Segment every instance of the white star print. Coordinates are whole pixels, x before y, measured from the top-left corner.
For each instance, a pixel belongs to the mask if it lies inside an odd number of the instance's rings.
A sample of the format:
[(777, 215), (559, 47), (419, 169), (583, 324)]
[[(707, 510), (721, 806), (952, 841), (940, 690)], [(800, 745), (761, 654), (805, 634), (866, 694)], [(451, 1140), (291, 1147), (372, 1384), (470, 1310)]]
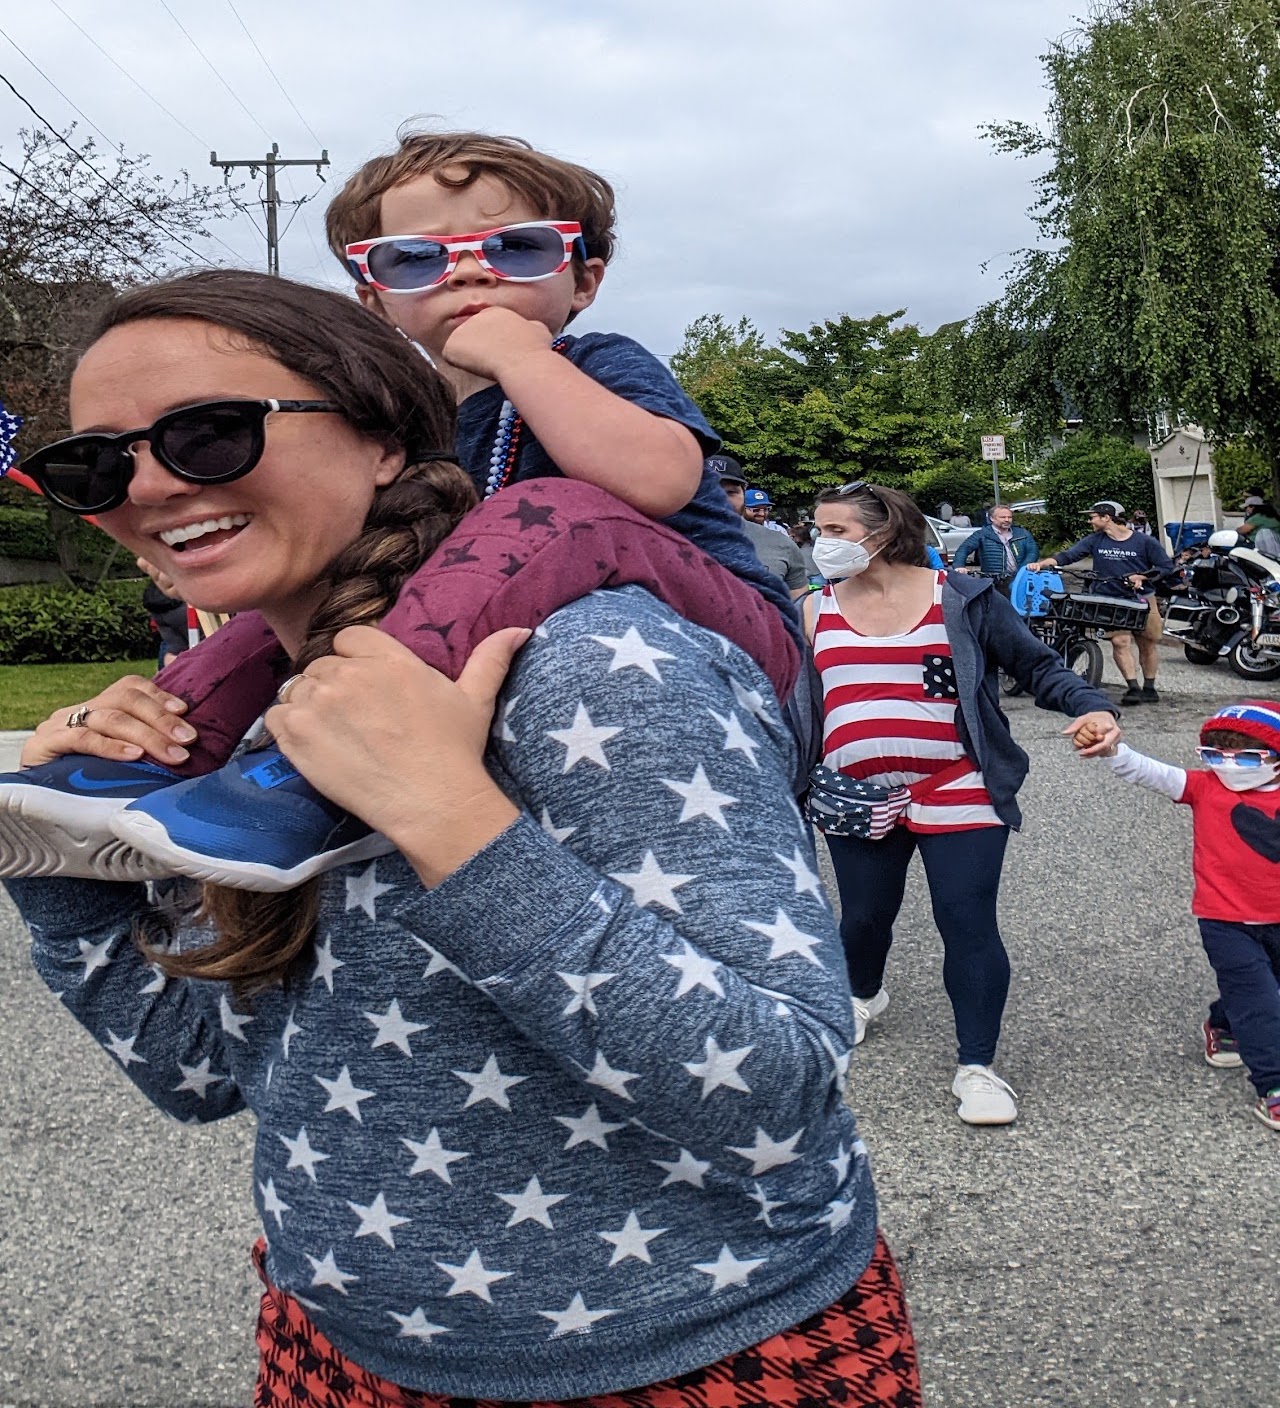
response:
[(335, 1080), (330, 1080), (317, 1075), (313, 1078), (325, 1089), (329, 1096), (328, 1102), (324, 1108), (324, 1113), (343, 1110), (359, 1123), (363, 1123), (359, 1106), (362, 1101), (374, 1097), (374, 1092), (357, 1088), (352, 1082), (348, 1067), (344, 1064)]
[(229, 1003), (226, 994), (221, 994), (219, 1004), (220, 1021), (222, 1030), (235, 1039), (246, 1044), (248, 1040), (243, 1031), (243, 1027), (254, 1021), (254, 1017), (234, 1012)]
[(709, 781), (702, 764), (698, 764), (691, 780), (685, 783), (663, 778), (659, 781), (683, 798), (683, 806), (677, 824), (683, 824), (700, 817), (706, 817), (727, 832), (731, 829), (723, 816), (723, 808), (737, 803), (738, 799), (728, 794), (716, 791)]
[(662, 684), (662, 679), (655, 663), (659, 660), (672, 660), (678, 657), (647, 644), (634, 626), (630, 626), (622, 637), (591, 636), (590, 639), (610, 650), (614, 654), (608, 673), (613, 673), (629, 668), (637, 668)]
[(628, 1215), (622, 1228), (616, 1232), (600, 1232), (596, 1234), (615, 1248), (609, 1262), (611, 1268), (630, 1256), (649, 1264), (653, 1263), (648, 1248), (648, 1242), (663, 1235), (669, 1228), (643, 1229), (633, 1209)]
[(163, 970), (156, 964), (151, 964), (150, 968), (153, 975), (152, 979), (139, 990), (139, 995), (151, 995), (163, 992), (167, 984), (167, 977)]
[(278, 1228), (282, 1228), (282, 1213), (291, 1210), (289, 1205), (279, 1198), (274, 1187), (273, 1179), (269, 1178), (265, 1184), (259, 1183), (259, 1188), (263, 1201), (263, 1209), (264, 1215), (274, 1215), (277, 1222)]
[(681, 975), (674, 996), (677, 1000), (695, 989), (701, 987), (722, 999), (725, 995), (723, 987), (714, 971), (721, 966), (718, 962), (698, 953), (687, 940), (683, 940), (684, 950), (683, 954), (661, 955), (663, 961), (678, 969)]
[(478, 1249), (474, 1249), (464, 1264), (460, 1266), (439, 1262), (433, 1263), (452, 1279), (453, 1283), (445, 1293), (449, 1297), (464, 1294), (472, 1294), (492, 1305), (492, 1296), (489, 1290), (490, 1284), (509, 1277), (514, 1273), (487, 1270), (484, 1266)]
[(282, 1134), (278, 1136), (289, 1152), (289, 1159), (285, 1169), (303, 1168), (313, 1183), (317, 1182), (315, 1168), (316, 1163), (326, 1160), (331, 1156), (311, 1148), (306, 1129), (302, 1126), (297, 1137), (292, 1140)]
[(746, 756), (754, 767), (758, 769), (759, 764), (755, 754), (761, 746), (747, 735), (736, 714), (732, 711), (726, 718), (713, 709), (707, 710), (727, 734), (722, 751), (740, 751)]
[(691, 1075), (702, 1080), (702, 1090), (701, 1099), (705, 1101), (712, 1092), (721, 1087), (751, 1094), (751, 1089), (740, 1075), (738, 1068), (747, 1055), (754, 1050), (754, 1044), (731, 1051), (722, 1051), (714, 1037), (707, 1037), (705, 1047), (705, 1059), (700, 1062), (688, 1062), (682, 1063), (685, 1070)]
[(300, 1034), (303, 1029), (294, 1021), (294, 1009), (290, 1009), (281, 1038), (284, 1059), (288, 1061), (290, 1054), (290, 1044), (293, 1036)]
[(554, 1120), (570, 1130), (570, 1137), (563, 1147), (568, 1150), (585, 1143), (592, 1144), (608, 1152), (607, 1135), (624, 1128), (626, 1123), (609, 1123), (602, 1120), (599, 1114), (597, 1105), (592, 1103), (581, 1117), (554, 1116)]
[(524, 1076), (505, 1076), (501, 1073), (495, 1053), (490, 1055), (480, 1072), (472, 1073), (455, 1070), (451, 1073), (471, 1086), (470, 1092), (462, 1108), (466, 1109), (487, 1099), (506, 1112), (512, 1108), (506, 1091), (529, 1078)]
[(395, 1249), (393, 1231), (395, 1227), (408, 1223), (410, 1219), (390, 1213), (386, 1205), (384, 1194), (380, 1190), (370, 1206), (362, 1206), (348, 1199), (348, 1206), (360, 1219), (360, 1224), (353, 1237), (358, 1238), (371, 1235), (377, 1236), (390, 1248)]
[(731, 678), (730, 682), (737, 703), (754, 716), (764, 721), (768, 721), (770, 717), (763, 697), (758, 690), (745, 690), (736, 678)]
[(502, 706), (497, 726), (497, 737), (499, 741), (512, 743), (514, 744), (520, 742), (511, 727), (510, 721), (511, 715), (521, 696), (517, 695), (508, 699)]
[(703, 1189), (705, 1176), (711, 1167), (710, 1162), (697, 1160), (688, 1150), (681, 1148), (679, 1160), (672, 1162), (657, 1160), (650, 1160), (657, 1166), (667, 1171), (667, 1176), (660, 1186), (665, 1187), (672, 1184), (687, 1183), (696, 1188)]
[(781, 1207), (785, 1206), (785, 1202), (769, 1200), (758, 1181), (754, 1185), (754, 1193), (749, 1196), (751, 1200), (757, 1203), (761, 1210), (755, 1220), (764, 1223), (767, 1228), (773, 1231), (772, 1212)]
[(855, 1206), (855, 1200), (851, 1199), (847, 1201), (835, 1200), (828, 1204), (825, 1215), (817, 1219), (820, 1223), (830, 1226), (832, 1237), (847, 1225), (851, 1218), (852, 1212)]
[(567, 728), (547, 731), (547, 736), (567, 748), (562, 774), (567, 774), (580, 762), (586, 761), (605, 770), (613, 770), (603, 751), (603, 744), (623, 731), (620, 727), (594, 726), (583, 703), (579, 701), (572, 725)]
[(109, 951), (114, 941), (114, 937), (108, 937), (99, 944), (93, 945), (83, 939), (77, 940), (80, 953), (80, 961), (85, 965), (81, 983), (87, 982), (90, 976), (99, 968), (107, 966), (110, 962)]
[(693, 1269), (709, 1275), (713, 1278), (712, 1293), (718, 1292), (729, 1286), (746, 1284), (748, 1278), (752, 1271), (764, 1264), (767, 1258), (745, 1259), (740, 1260), (735, 1257), (726, 1243), (715, 1262), (694, 1264)]
[(639, 1078), (639, 1073), (633, 1073), (611, 1067), (602, 1052), (598, 1050), (591, 1070), (586, 1076), (587, 1083), (598, 1086), (627, 1101), (633, 1101), (634, 1097), (625, 1089), (629, 1081)]
[(785, 1141), (777, 1142), (770, 1138), (762, 1128), (757, 1127), (754, 1145), (746, 1147), (726, 1146), (733, 1152), (752, 1162), (751, 1174), (757, 1177), (771, 1169), (796, 1161), (800, 1156), (794, 1152), (796, 1145), (804, 1132), (803, 1126)]
[(401, 1142), (415, 1157), (415, 1162), (409, 1173), (410, 1177), (429, 1172), (450, 1186), (453, 1182), (448, 1164), (471, 1157), (469, 1153), (444, 1149), (437, 1128), (433, 1126), (425, 1142), (418, 1142), (402, 1137)]
[(542, 810), (540, 824), (544, 832), (558, 843), (562, 843), (578, 829), (577, 827), (557, 828), (552, 821), (548, 809), (544, 806)]
[(134, 1044), (138, 1038), (138, 1033), (126, 1040), (117, 1036), (109, 1027), (107, 1033), (109, 1039), (105, 1047), (121, 1064), (126, 1069), (132, 1064), (149, 1064), (144, 1058), (134, 1052)]
[(314, 1287), (329, 1286), (347, 1296), (346, 1281), (354, 1282), (360, 1279), (357, 1275), (340, 1270), (335, 1263), (333, 1250), (331, 1248), (322, 1260), (318, 1260), (309, 1254), (305, 1254), (315, 1273), (310, 1286)]
[(228, 1079), (226, 1075), (210, 1071), (210, 1058), (205, 1057), (197, 1067), (189, 1067), (178, 1061), (178, 1067), (184, 1078), (180, 1084), (174, 1088), (175, 1092), (189, 1090), (195, 1093), (200, 1100), (205, 1099), (207, 1090), (210, 1085)]
[(553, 1339), (570, 1333), (590, 1331), (596, 1321), (616, 1313), (616, 1309), (587, 1310), (582, 1295), (579, 1291), (573, 1297), (568, 1307), (563, 1311), (538, 1311), (539, 1315), (554, 1322), (556, 1327), (552, 1335)]
[(792, 955), (800, 956), (821, 969), (825, 967), (813, 953), (813, 947), (821, 941), (818, 937), (801, 932), (786, 913), (779, 907), (773, 924), (741, 921), (747, 928), (759, 933), (770, 939), (771, 945), (767, 960), (774, 961)]
[(372, 1050), (387, 1044), (394, 1045), (407, 1056), (413, 1056), (409, 1041), (411, 1035), (426, 1029), (427, 1024), (411, 1022), (403, 1018), (398, 1001), (393, 999), (386, 1013), (381, 1015), (371, 1012), (363, 1012), (364, 1017), (377, 1028), (377, 1035), (372, 1044)]
[(827, 1161), (836, 1174), (837, 1188), (841, 1188), (847, 1179), (852, 1155), (845, 1148), (843, 1142), (840, 1143), (837, 1156)]
[(562, 1015), (572, 1015), (581, 1010), (592, 1016), (599, 1016), (592, 994), (595, 989), (616, 978), (616, 973), (599, 973), (573, 974), (557, 970), (556, 974), (569, 988), (573, 995), (562, 1011)]
[(470, 981), (465, 974), (428, 943), (414, 935), (414, 942), (428, 953), (431, 959), (423, 975), (423, 981), (427, 980), (441, 972), (447, 972), (461, 981), (470, 985)]
[(657, 861), (652, 850), (646, 850), (639, 869), (633, 872), (618, 872), (610, 874), (610, 878), (631, 888), (635, 905), (643, 908), (655, 903), (675, 913), (682, 915), (683, 911), (675, 895), (674, 891), (697, 877), (691, 874), (664, 873)]
[(554, 1230), (548, 1209), (567, 1198), (569, 1194), (543, 1195), (539, 1179), (535, 1175), (529, 1181), (522, 1193), (502, 1193), (494, 1195), (514, 1209), (505, 1226), (511, 1228), (527, 1220), (533, 1220), (548, 1229)]
[(795, 846), (793, 859), (789, 859), (779, 853), (775, 853), (775, 858), (790, 871), (794, 879), (796, 895), (810, 893), (821, 902), (826, 903), (820, 877), (810, 868), (800, 846)]
[(428, 1321), (422, 1308), (417, 1306), (408, 1316), (389, 1310), (387, 1314), (401, 1325), (398, 1337), (416, 1338), (429, 1342), (434, 1335), (449, 1332), (449, 1327), (439, 1326)]
[(318, 945), (316, 949), (316, 965), (313, 975), (313, 981), (323, 981), (329, 993), (332, 994), (334, 989), (334, 975), (339, 967), (345, 966), (345, 962), (336, 958), (332, 952), (332, 936), (327, 936), (323, 945)]
[(821, 1038), (821, 1043), (832, 1062), (832, 1070), (831, 1083), (836, 1089), (841, 1089), (846, 1081), (852, 1058), (852, 1049), (847, 1049), (842, 1052), (837, 1052), (834, 1046), (824, 1032)]
[(346, 891), (344, 913), (356, 908), (361, 909), (370, 920), (376, 922), (376, 899), (395, 887), (381, 883), (376, 880), (376, 858), (357, 876), (348, 876), (345, 881)]

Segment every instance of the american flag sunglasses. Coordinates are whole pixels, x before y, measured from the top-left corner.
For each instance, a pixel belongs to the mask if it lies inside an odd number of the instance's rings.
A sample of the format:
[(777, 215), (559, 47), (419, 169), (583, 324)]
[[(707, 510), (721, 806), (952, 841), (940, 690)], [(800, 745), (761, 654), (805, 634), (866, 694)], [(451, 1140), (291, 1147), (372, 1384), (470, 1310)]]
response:
[(483, 268), (502, 280), (526, 283), (552, 277), (568, 267), (576, 250), (586, 258), (580, 223), (564, 221), (530, 221), (473, 233), (450, 235), (393, 235), (347, 244), (345, 251), (350, 269), (357, 281), (387, 293), (418, 293), (441, 285), (455, 270), (462, 252), (471, 252)]

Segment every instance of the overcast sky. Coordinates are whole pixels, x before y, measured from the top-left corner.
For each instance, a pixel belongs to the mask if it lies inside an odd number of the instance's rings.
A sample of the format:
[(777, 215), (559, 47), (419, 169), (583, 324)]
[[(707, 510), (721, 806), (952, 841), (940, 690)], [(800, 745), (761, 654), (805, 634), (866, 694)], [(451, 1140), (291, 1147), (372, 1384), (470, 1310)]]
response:
[[(1039, 119), (1047, 103), (1040, 53), (1073, 26), (1085, 0), (540, 0), (488, 0), (479, 5), (386, 0), (26, 0), (0, 7), (0, 70), (55, 124), (77, 119), (72, 102), (115, 143), (151, 155), (156, 169), (210, 179), (209, 149), (231, 159), (260, 155), (274, 139), (285, 156), (311, 156), (328, 147), (330, 191), (364, 159), (393, 145), (396, 125), (418, 113), (445, 124), (513, 134), (606, 174), (620, 194), (620, 251), (593, 310), (576, 325), (628, 332), (662, 355), (675, 350), (686, 325), (701, 312), (750, 317), (767, 336), (842, 313), (860, 316), (903, 308), (926, 329), (967, 314), (999, 292), (999, 273), (1035, 233), (1027, 217), (1034, 166), (993, 153), (977, 128), (992, 118)], [(281, 189), (285, 196), (322, 193), (300, 212), (282, 244), (282, 272), (300, 279), (342, 284), (342, 273), (324, 250), (320, 221), (326, 193), (304, 167)], [(217, 228), (245, 265), (262, 265), (265, 243), (244, 215)], [(29, 114), (0, 87), (0, 154), (10, 160)], [(215, 245), (210, 260), (230, 263), (230, 253)], [(299, 112), (269, 74), (254, 40)]]

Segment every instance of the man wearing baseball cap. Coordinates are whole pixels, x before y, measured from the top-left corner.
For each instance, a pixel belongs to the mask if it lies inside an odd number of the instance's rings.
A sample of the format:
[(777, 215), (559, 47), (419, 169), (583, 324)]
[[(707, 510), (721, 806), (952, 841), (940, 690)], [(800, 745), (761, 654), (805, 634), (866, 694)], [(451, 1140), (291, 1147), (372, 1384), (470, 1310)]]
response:
[(808, 576), (800, 550), (785, 531), (770, 532), (771, 525), (763, 525), (749, 516), (748, 503), (750, 496), (759, 494), (765, 501), (764, 513), (769, 505), (769, 498), (762, 490), (747, 489), (747, 480), (739, 462), (724, 453), (707, 458), (705, 463), (717, 475), (730, 504), (743, 518), (743, 529), (763, 564), (782, 578), (794, 599), (806, 594), (808, 590)]
[(747, 521), (753, 522), (770, 530), (783, 533), (787, 531), (782, 525), (772, 521), (769, 516), (772, 506), (772, 500), (766, 491), (756, 488), (749, 488), (745, 490), (744, 503), (744, 516)]
[(1084, 558), (1092, 558), (1092, 569), (1098, 579), (1089, 590), (1099, 594), (1130, 600), (1145, 598), (1148, 605), (1147, 622), (1138, 639), (1138, 653), (1145, 681), (1139, 690), (1134, 659), (1134, 635), (1129, 631), (1117, 631), (1110, 635), (1113, 659), (1127, 687), (1119, 702), (1123, 705), (1159, 702), (1156, 681), (1159, 660), (1158, 643), (1163, 633), (1163, 624), (1154, 597), (1145, 593), (1146, 576), (1172, 568), (1171, 559), (1156, 537), (1132, 532), (1121, 503), (1109, 499), (1096, 501), (1087, 511), (1091, 532), (1068, 548), (1027, 565), (1030, 571), (1069, 565)]

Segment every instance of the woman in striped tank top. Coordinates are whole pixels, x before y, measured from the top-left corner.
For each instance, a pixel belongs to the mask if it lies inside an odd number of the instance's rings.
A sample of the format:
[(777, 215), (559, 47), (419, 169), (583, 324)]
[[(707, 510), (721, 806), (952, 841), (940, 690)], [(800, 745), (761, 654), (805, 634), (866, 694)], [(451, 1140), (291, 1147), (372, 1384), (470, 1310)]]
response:
[(1009, 982), (1009, 962), (997, 925), (997, 894), (1009, 831), (1022, 822), (1015, 796), (1029, 766), (999, 706), (998, 670), (1014, 674), (1039, 705), (1068, 714), (1072, 736), (1088, 720), (1111, 740), (1119, 737), (1115, 710), (1106, 696), (1066, 669), (1058, 655), (1033, 637), (992, 583), (927, 568), (925, 518), (904, 493), (859, 482), (818, 496), (815, 562), (829, 582), (806, 602), (806, 621), (823, 694), (823, 764), (851, 778), (904, 790), (865, 838), (827, 836), (842, 904), (841, 930), (854, 998), (855, 1041), (863, 1041), (867, 1024), (889, 1006), (882, 980), (912, 854), (920, 851), (944, 948), (944, 982), (955, 1013), (958, 1047), (953, 1093), (960, 1101), (959, 1117), (971, 1124), (1008, 1124), (1018, 1115), (1014, 1092), (992, 1069)]

